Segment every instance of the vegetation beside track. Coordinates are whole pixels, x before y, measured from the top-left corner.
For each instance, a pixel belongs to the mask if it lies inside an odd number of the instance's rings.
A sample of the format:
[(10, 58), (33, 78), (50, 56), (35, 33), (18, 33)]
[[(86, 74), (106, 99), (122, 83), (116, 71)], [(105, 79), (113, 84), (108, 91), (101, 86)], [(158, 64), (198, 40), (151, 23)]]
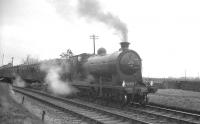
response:
[(199, 111), (200, 113), (200, 92), (187, 91), (183, 90), (171, 89), (159, 89), (157, 92), (157, 93), (149, 95), (149, 102), (166, 106), (176, 107), (188, 110), (197, 111)]
[(27, 111), (23, 106), (15, 102), (10, 95), (9, 89), (9, 85), (5, 83), (0, 82), (0, 124), (43, 124), (43, 122), (38, 118), (32, 114)]

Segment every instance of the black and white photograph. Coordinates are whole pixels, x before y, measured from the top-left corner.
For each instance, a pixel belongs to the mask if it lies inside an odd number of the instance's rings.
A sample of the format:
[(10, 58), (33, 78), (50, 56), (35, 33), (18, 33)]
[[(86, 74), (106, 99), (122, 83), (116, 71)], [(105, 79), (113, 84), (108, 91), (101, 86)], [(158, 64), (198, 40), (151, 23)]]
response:
[(0, 0), (0, 124), (200, 124), (200, 11), (200, 1), (196, 0), (85, 0)]

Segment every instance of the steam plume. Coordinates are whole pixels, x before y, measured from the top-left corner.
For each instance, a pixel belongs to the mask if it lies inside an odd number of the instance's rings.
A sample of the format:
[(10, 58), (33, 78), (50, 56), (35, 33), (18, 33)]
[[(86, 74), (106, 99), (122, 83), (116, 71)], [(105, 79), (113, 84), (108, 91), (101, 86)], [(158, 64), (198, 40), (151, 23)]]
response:
[(62, 80), (60, 75), (61, 75), (66, 72), (67, 68), (66, 67), (68, 67), (67, 64), (65, 68), (64, 71), (61, 67), (61, 66), (56, 65), (42, 64), (40, 68), (41, 70), (46, 72), (45, 82), (48, 84), (48, 89), (54, 93), (54, 94), (61, 95), (68, 95), (72, 93), (76, 92), (76, 89), (72, 87), (69, 83), (70, 82), (64, 81)]
[(15, 78), (14, 82), (13, 80), (13, 85), (16, 86), (21, 87), (25, 87), (26, 85), (26, 83), (22, 80), (20, 76), (16, 75)]
[(80, 16), (90, 18), (88, 19), (93, 19), (97, 21), (101, 22), (109, 26), (110, 27), (114, 28), (117, 32), (119, 32), (121, 36), (123, 41), (127, 41), (127, 36), (128, 30), (125, 23), (122, 22), (118, 17), (113, 15), (110, 13), (104, 13), (101, 8), (98, 2), (99, 1), (93, 0), (79, 0), (78, 5), (78, 11)]

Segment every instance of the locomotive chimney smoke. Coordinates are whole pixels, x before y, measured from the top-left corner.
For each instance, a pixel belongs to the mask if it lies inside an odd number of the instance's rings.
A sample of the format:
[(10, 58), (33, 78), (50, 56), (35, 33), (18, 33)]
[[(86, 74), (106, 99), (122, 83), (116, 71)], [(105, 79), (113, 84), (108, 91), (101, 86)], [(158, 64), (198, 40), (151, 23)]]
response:
[(120, 43), (121, 47), (120, 50), (125, 51), (123, 50), (128, 50), (129, 49), (129, 45), (130, 43), (125, 41)]
[(78, 0), (78, 12), (80, 16), (95, 20), (103, 23), (109, 26), (110, 27), (114, 28), (119, 34), (120, 32), (120, 35), (122, 39), (122, 41), (127, 41), (127, 36), (128, 30), (125, 23), (122, 22), (118, 17), (113, 15), (110, 13), (104, 13), (101, 8), (99, 4), (96, 0)]

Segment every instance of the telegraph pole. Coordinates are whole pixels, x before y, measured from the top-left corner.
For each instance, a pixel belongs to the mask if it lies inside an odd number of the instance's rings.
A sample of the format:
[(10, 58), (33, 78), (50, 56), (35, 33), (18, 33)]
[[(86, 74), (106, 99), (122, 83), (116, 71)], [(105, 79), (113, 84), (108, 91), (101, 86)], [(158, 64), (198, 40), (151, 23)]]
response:
[(95, 40), (98, 39), (99, 39), (99, 37), (93, 34), (94, 35), (90, 35), (90, 39), (93, 39), (93, 43), (94, 51), (94, 56), (95, 54)]
[(4, 55), (3, 53), (2, 60), (2, 65), (3, 67)]
[(10, 58), (12, 59), (11, 64), (12, 62), (12, 67), (13, 65), (14, 57)]
[(186, 77), (187, 71), (185, 68), (185, 80), (186, 82)]

